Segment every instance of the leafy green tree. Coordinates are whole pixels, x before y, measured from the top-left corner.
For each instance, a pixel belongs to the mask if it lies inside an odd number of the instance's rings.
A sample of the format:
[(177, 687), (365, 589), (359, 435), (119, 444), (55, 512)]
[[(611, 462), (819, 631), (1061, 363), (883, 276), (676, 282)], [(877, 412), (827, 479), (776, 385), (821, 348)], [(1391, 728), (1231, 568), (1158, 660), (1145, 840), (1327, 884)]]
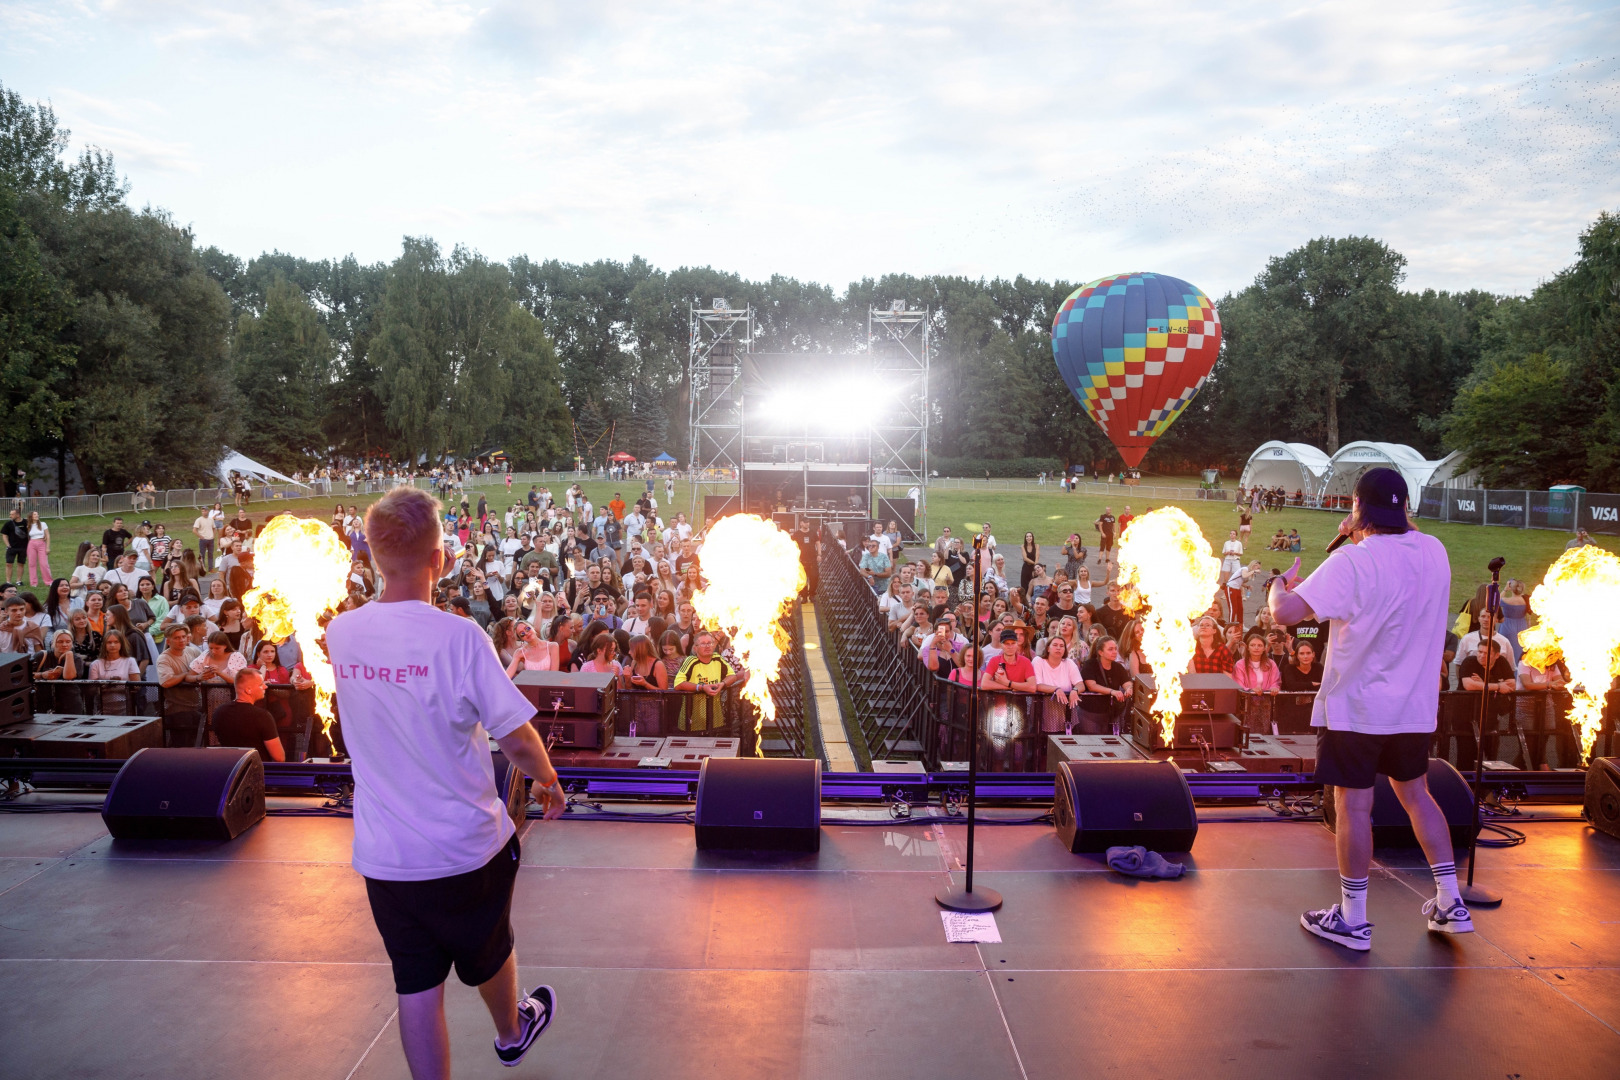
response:
[(334, 350), (320, 317), (299, 288), (278, 275), (268, 289), (261, 314), (242, 313), (232, 345), (233, 369), (242, 407), (243, 421), (237, 449), (284, 472), (308, 469), (326, 459), (326, 445), (321, 426), (332, 381)]
[(39, 244), (18, 210), (19, 195), (8, 183), (0, 182), (0, 465), (8, 478), (24, 467), (37, 451), (60, 440), (68, 404), (63, 395), (71, 378), (75, 352), (60, 336), (71, 319), (71, 298), (45, 267)]
[(556, 352), (541, 323), (515, 302), (507, 309), (500, 361), (512, 390), (491, 435), (518, 470), (541, 469), (565, 464), (571, 459), (570, 419), (560, 386)]

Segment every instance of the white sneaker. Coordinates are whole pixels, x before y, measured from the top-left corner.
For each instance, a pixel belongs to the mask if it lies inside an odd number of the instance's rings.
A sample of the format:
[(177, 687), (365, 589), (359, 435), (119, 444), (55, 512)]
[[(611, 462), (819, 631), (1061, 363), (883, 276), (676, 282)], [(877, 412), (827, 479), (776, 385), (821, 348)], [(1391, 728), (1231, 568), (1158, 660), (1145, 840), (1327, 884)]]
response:
[(1429, 931), (1457, 934), (1474, 932), (1470, 914), (1463, 902), (1459, 899), (1443, 910), (1438, 896), (1424, 903), (1422, 911), (1429, 916), (1428, 927)]
[(1315, 935), (1355, 951), (1370, 951), (1370, 938), (1373, 925), (1369, 922), (1357, 925), (1348, 923), (1338, 903), (1328, 908), (1306, 912), (1301, 917), (1301, 925)]

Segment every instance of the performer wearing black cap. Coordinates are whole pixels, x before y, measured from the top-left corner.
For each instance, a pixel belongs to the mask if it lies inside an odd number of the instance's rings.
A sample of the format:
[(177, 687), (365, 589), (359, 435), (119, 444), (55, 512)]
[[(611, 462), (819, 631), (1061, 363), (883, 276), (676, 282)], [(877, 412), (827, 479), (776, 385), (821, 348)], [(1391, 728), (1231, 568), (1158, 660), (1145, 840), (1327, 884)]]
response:
[(1340, 525), (1340, 534), (1352, 542), (1333, 552), (1305, 581), (1298, 581), (1298, 562), (1274, 582), (1269, 598), (1272, 615), (1284, 625), (1317, 618), (1329, 624), (1321, 688), (1313, 705), (1312, 725), (1319, 729), (1316, 776), (1336, 803), (1336, 843), (1341, 882), (1341, 903), (1303, 914), (1300, 922), (1311, 933), (1357, 951), (1370, 950), (1372, 925), (1365, 914), (1372, 846), (1371, 815), (1376, 775), (1385, 775), (1408, 814), (1436, 881), (1436, 897), (1423, 905), (1430, 931), (1465, 934), (1474, 928), (1460, 896), (1447, 823), (1426, 784), (1430, 745), (1438, 711), (1438, 672), (1446, 634), (1450, 579), (1448, 555), (1439, 540), (1416, 531), (1407, 517), (1408, 487), (1399, 473), (1384, 467), (1364, 473), (1356, 485), (1353, 511)]

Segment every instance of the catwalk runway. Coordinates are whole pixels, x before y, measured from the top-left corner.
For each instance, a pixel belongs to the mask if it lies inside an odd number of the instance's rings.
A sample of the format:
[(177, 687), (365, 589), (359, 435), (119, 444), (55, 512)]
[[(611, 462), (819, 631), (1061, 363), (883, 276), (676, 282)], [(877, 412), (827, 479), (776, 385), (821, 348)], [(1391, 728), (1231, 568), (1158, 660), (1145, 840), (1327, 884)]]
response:
[[(1225, 822), (1209, 811), (1183, 881), (1136, 883), (1107, 872), (1095, 857), (1069, 855), (1046, 826), (979, 829), (982, 879), (1005, 895), (998, 945), (947, 944), (933, 898), (965, 839), (960, 827), (826, 825), (821, 854), (752, 861), (696, 855), (690, 826), (591, 821), (529, 822), (514, 909), (524, 984), (551, 982), (561, 995), (557, 1022), (518, 1071), (499, 1067), (477, 993), (452, 981), (448, 1005), (457, 1076), (815, 1078), (1333, 1077), (1606, 1078), (1620, 1076), (1620, 844), (1571, 820), (1527, 824), (1528, 844), (1482, 854), (1483, 877), (1507, 896), (1503, 908), (1475, 912), (1479, 933), (1456, 939), (1427, 934), (1418, 910), (1431, 885), (1417, 853), (1382, 853), (1373, 874), (1369, 909), (1377, 927), (1371, 954), (1351, 954), (1305, 934), (1298, 913), (1338, 898), (1331, 837), (1319, 824)], [(93, 813), (0, 816), (0, 1076), (403, 1078), (390, 974), (357, 875), (347, 866), (351, 828), (347, 819), (272, 817), (228, 845), (130, 849), (111, 841)]]

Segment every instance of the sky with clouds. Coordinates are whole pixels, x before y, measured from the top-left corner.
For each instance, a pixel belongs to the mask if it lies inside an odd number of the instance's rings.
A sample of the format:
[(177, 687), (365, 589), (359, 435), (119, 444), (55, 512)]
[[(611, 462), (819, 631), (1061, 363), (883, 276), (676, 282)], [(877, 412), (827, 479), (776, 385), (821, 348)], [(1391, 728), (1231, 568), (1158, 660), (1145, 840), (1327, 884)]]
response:
[(1132, 269), (1176, 274), (1217, 295), (1248, 283), (1268, 258), (1321, 234), (1378, 236), (1409, 257), (1408, 286), (1524, 292), (1573, 260), (1577, 234), (1603, 209), (1620, 210), (1620, 12), (1609, 2), (1440, 4), (1422, 2), (1131, 4), (988, 2), (761, 4), (708, 0), (699, 4), (267, 0), (239, 5), (173, 0), (0, 0), (0, 82), (28, 98), (49, 100), (76, 140), (113, 150), (138, 203), (164, 206), (208, 243), (246, 257), (274, 248), (309, 257), (393, 258), (406, 234), (464, 243), (496, 258), (626, 259), (639, 253), (658, 266), (709, 265), (760, 278), (776, 273), (833, 284), (893, 272), (1087, 279)]

